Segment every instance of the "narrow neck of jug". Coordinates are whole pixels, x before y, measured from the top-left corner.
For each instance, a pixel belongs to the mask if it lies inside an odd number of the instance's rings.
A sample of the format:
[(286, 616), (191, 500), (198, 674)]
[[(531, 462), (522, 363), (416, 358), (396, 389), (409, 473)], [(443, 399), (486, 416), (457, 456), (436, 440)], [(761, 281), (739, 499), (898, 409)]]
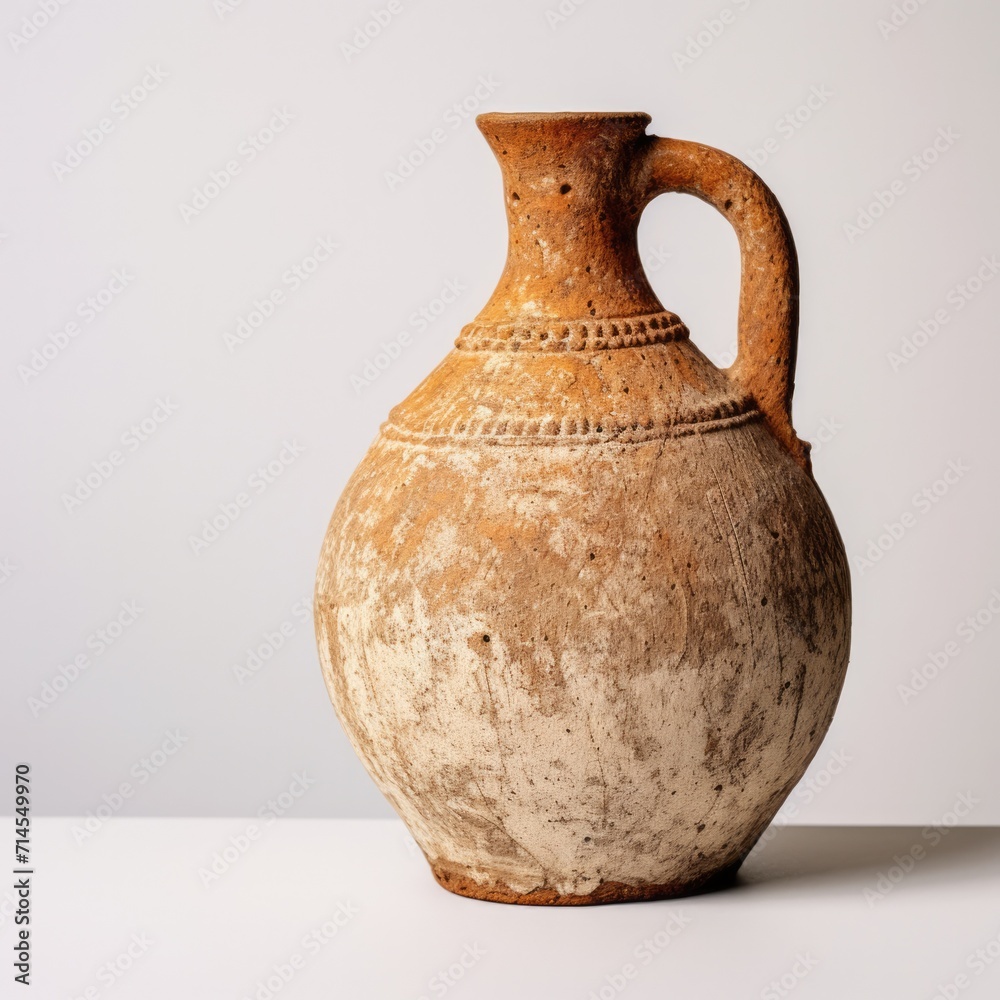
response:
[(476, 320), (482, 323), (502, 323), (537, 318), (575, 320), (614, 318), (657, 312), (663, 308), (648, 283), (639, 258), (636, 229), (643, 204), (639, 177), (650, 138), (644, 134), (650, 116), (639, 113), (590, 113), (512, 114), (492, 113), (479, 116), (477, 124), (493, 150), (501, 167), (509, 231), (508, 253), (505, 268), (495, 292)]

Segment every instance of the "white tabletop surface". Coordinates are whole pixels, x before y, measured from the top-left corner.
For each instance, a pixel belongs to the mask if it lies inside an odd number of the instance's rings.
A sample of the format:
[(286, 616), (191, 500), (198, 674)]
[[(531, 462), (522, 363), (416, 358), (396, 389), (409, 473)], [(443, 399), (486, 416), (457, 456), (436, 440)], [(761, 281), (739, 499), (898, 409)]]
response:
[[(78, 819), (35, 818), (32, 827), (31, 991), (15, 984), (9, 958), (3, 962), (0, 996), (140, 1000), (347, 998), (577, 998), (589, 1000), (784, 998), (992, 1000), (1000, 995), (1000, 830), (775, 827), (749, 858), (736, 887), (695, 898), (608, 906), (557, 908), (503, 905), (460, 898), (441, 889), (400, 822), (376, 820), (119, 819), (109, 820), (85, 840)], [(9, 887), (0, 887), (0, 945), (9, 957), (16, 931)], [(224, 852), (231, 838), (246, 848), (220, 876), (210, 879), (213, 854)], [(242, 840), (253, 822), (259, 836)]]

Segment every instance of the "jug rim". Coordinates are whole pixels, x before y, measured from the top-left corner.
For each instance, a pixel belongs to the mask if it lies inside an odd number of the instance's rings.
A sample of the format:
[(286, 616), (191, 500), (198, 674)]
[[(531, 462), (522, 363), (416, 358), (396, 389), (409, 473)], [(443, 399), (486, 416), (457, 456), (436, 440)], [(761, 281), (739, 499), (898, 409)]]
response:
[(504, 112), (494, 111), (480, 114), (475, 118), (479, 126), (499, 124), (558, 122), (601, 122), (618, 121), (648, 125), (652, 120), (650, 115), (644, 112), (630, 111), (566, 111), (544, 112)]

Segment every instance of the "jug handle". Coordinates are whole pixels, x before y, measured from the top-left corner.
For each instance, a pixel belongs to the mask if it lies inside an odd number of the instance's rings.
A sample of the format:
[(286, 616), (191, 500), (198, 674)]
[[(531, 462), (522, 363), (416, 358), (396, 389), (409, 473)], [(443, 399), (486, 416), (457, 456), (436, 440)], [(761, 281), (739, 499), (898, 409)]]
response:
[(736, 361), (725, 372), (753, 396), (770, 430), (801, 467), (810, 472), (809, 444), (799, 439), (792, 426), (791, 411), (798, 333), (799, 287), (797, 256), (789, 226), (777, 199), (757, 174), (738, 159), (711, 146), (670, 138), (650, 137), (644, 205), (661, 193), (678, 192), (692, 194), (716, 208), (736, 230), (741, 253), (741, 280)]

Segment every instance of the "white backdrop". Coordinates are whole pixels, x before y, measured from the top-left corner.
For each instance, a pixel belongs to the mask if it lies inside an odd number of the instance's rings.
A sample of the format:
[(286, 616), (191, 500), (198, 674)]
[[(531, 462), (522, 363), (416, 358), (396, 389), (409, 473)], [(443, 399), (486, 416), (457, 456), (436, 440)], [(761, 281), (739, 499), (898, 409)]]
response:
[[(4, 759), (31, 761), (38, 813), (255, 814), (285, 790), (289, 815), (390, 815), (341, 733), (319, 675), (308, 607), (319, 546), (337, 495), (389, 410), (431, 369), (491, 292), (505, 257), (505, 228), (498, 169), (471, 118), (477, 110), (648, 110), (656, 133), (715, 144), (754, 164), (787, 209), (802, 267), (802, 321), (795, 415), (851, 554), (856, 614), (852, 663), (838, 714), (824, 748), (782, 815), (795, 823), (1000, 823), (999, 627), (995, 389), (998, 252), (997, 7), (986, 0), (808, 3), (781, 0), (701, 0), (689, 3), (521, 0), (487, 6), (450, 0), (353, 0), (349, 3), (183, 0), (154, 4), (16, 0), (0, 17), (3, 159), (0, 211), (2, 298), (3, 533), (0, 537)], [(661, 198), (647, 210), (639, 235), (653, 286), (719, 364), (732, 360), (738, 287), (737, 241), (723, 219), (693, 199)], [(372, 368), (383, 345), (405, 331), (407, 344), (384, 369)]]

